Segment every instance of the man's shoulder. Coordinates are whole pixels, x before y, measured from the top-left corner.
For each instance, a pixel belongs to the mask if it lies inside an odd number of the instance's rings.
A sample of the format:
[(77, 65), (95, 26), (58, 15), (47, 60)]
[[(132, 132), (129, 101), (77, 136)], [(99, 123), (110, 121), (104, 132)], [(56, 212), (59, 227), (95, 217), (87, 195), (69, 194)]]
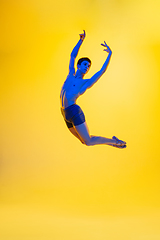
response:
[(74, 71), (70, 71), (68, 74), (66, 79), (73, 79), (75, 76), (75, 72)]

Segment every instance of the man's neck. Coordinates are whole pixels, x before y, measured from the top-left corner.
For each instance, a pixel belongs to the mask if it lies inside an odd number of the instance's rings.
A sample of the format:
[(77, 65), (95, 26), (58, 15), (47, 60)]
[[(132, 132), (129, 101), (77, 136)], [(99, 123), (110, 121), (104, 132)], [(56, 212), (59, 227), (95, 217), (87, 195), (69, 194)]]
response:
[(84, 74), (77, 70), (76, 75), (75, 73), (75, 78), (78, 78), (83, 79), (84, 75)]

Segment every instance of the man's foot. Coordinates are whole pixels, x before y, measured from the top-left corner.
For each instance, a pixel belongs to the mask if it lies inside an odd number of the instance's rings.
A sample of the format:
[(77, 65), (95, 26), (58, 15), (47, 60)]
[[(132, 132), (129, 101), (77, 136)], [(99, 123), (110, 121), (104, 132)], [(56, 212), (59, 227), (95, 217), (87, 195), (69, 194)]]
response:
[(108, 144), (111, 146), (123, 149), (124, 148), (126, 148), (126, 142), (118, 139), (118, 138), (114, 136), (111, 138), (117, 142), (114, 144)]
[(123, 149), (127, 147), (126, 145), (119, 146), (111, 144), (107, 144), (107, 145), (115, 147), (121, 149)]

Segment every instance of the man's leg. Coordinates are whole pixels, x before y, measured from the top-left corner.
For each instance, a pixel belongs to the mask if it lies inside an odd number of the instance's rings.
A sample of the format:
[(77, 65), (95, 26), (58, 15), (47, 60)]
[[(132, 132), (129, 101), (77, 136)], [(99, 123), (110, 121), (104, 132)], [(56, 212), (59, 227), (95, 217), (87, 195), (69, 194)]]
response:
[(72, 128), (68, 128), (70, 132), (84, 144), (86, 143), (81, 139), (76, 130), (75, 127), (70, 127)]
[[(98, 136), (94, 136), (89, 134), (89, 130), (87, 125), (85, 121), (84, 123), (83, 123), (79, 125), (75, 126), (77, 132), (80, 137), (84, 142), (86, 145), (91, 146), (101, 144), (112, 145), (110, 144), (114, 145), (117, 145), (117, 141), (114, 139), (109, 139), (104, 137)], [(125, 145), (125, 142), (124, 143)]]

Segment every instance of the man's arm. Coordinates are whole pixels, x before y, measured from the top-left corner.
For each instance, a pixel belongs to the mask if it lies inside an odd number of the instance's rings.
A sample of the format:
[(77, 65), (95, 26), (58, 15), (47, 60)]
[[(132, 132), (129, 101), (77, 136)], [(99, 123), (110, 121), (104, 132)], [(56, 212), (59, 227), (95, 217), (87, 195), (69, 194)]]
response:
[(95, 74), (85, 83), (83, 87), (87, 89), (93, 86), (98, 80), (105, 72), (106, 71), (109, 64), (111, 58), (112, 52), (108, 45), (107, 46), (106, 42), (103, 42), (106, 44), (100, 44), (105, 47), (107, 48), (103, 50), (109, 53), (108, 54), (107, 58), (102, 67), (100, 71), (99, 71)]
[(69, 73), (73, 73), (71, 72), (75, 73), (75, 69), (74, 66), (75, 62), (75, 58), (77, 57), (81, 44), (82, 44), (85, 37), (86, 36), (85, 31), (85, 29), (83, 34), (80, 34), (80, 39), (76, 45), (73, 49), (70, 56), (69, 71)]

